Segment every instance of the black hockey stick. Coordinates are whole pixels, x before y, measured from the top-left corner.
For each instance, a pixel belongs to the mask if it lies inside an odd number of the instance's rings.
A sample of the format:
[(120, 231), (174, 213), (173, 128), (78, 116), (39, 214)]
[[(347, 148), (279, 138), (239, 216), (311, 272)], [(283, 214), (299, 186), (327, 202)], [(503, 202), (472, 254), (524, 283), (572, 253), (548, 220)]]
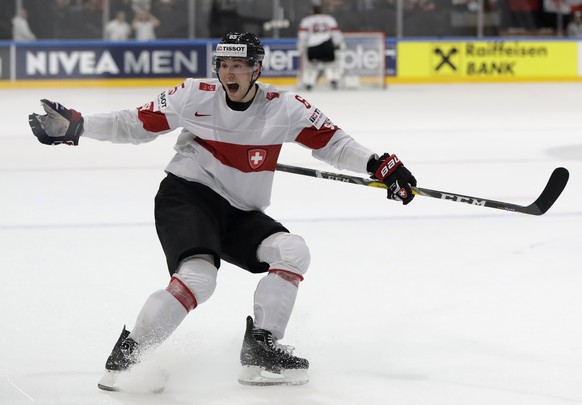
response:
[[(538, 198), (530, 205), (524, 206), (482, 198), (416, 187), (411, 188), (415, 195), (435, 198), (486, 207), (538, 216), (544, 214), (554, 203), (558, 198), (564, 189), (568, 181), (569, 173), (567, 169), (560, 167), (554, 170), (544, 189)], [(386, 189), (386, 185), (379, 181), (371, 179), (342, 174), (323, 171), (307, 168), (292, 166), (281, 164), (276, 164), (276, 170), (290, 173), (366, 186), (382, 188)]]

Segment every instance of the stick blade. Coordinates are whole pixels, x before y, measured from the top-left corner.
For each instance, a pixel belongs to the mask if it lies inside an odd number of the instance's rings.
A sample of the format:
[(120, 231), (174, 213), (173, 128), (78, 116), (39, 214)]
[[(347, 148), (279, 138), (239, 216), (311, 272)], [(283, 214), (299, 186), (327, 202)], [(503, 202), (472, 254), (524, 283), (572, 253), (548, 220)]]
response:
[(566, 186), (569, 178), (569, 173), (567, 169), (562, 167), (558, 167), (552, 173), (544, 189), (536, 201), (527, 208), (532, 210), (530, 213), (534, 215), (541, 215), (548, 211), (559, 197)]

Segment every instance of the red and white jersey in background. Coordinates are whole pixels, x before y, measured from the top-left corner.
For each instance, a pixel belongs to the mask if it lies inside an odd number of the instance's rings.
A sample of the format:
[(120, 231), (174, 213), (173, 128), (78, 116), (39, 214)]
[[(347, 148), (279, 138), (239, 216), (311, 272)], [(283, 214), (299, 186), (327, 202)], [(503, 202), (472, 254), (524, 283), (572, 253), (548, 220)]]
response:
[(374, 152), (361, 145), (330, 121), (323, 112), (296, 94), (286, 91), (281, 91), (269, 85), (258, 83), (258, 91), (250, 107), (244, 111), (236, 111), (227, 106), (225, 93), (218, 79), (193, 80), (188, 78), (184, 83), (157, 96), (155, 100), (133, 110), (125, 110), (84, 116), (84, 137), (120, 143), (143, 143), (179, 128), (183, 128), (175, 146), (176, 154), (166, 167), (166, 171), (185, 179), (201, 183), (211, 188), (237, 208), (244, 210), (263, 210), (269, 205), (276, 163), (283, 143), (294, 142), (312, 150), (313, 156), (338, 168), (366, 174), (367, 162)]
[(298, 49), (301, 50), (319, 45), (331, 39), (334, 45), (339, 46), (343, 45), (343, 36), (334, 17), (326, 14), (315, 14), (303, 18), (300, 23), (298, 34)]

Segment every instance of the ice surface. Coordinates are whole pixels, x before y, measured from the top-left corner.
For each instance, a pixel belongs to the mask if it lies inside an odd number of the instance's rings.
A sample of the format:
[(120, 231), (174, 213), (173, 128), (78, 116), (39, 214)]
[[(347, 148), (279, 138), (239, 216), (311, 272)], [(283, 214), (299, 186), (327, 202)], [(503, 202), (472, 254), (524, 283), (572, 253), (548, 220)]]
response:
[[(106, 358), (125, 323), (130, 329), (146, 297), (167, 284), (168, 276), (153, 224), (153, 200), (177, 135), (171, 133), (143, 146), (115, 145), (82, 138), (80, 147), (48, 147), (37, 142), (28, 129), (27, 114), (40, 111), (39, 99), (50, 98), (86, 113), (140, 106), (163, 89), (39, 89), (1, 90), (2, 128), (0, 132), (0, 304), (0, 404), (190, 404), (437, 405), (582, 404), (582, 179), (582, 84), (544, 84), (391, 86), (386, 92), (315, 92), (304, 95), (341, 127), (375, 151), (396, 153), (417, 177), (420, 186), (528, 205), (538, 196), (554, 167), (566, 166), (572, 179), (561, 197), (545, 216), (535, 217), (420, 197), (407, 207), (387, 200), (381, 190), (282, 173), (277, 175), (270, 213), (309, 242), (313, 262), (300, 289), (297, 304), (283, 343), (291, 344), (311, 362), (310, 383), (299, 387), (248, 387), (237, 384), (239, 352), (247, 314), (251, 314), (254, 288), (259, 278), (223, 263), (215, 296), (191, 313), (173, 336), (156, 352), (152, 360), (171, 374), (165, 393), (154, 395), (107, 393), (97, 389)], [(283, 151), (281, 162), (331, 170), (300, 147), (289, 145)]]

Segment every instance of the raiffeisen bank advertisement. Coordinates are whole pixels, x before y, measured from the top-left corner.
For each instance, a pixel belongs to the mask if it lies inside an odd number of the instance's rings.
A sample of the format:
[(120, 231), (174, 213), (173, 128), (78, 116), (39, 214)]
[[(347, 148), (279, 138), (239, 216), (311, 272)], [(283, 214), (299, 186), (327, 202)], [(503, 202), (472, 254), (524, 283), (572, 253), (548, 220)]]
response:
[(500, 38), (489, 41), (453, 41), (447, 40), (423, 41), (403, 41), (398, 44), (398, 81), (415, 83), (422, 82), (512, 82), (527, 81), (531, 82), (552, 81), (573, 81), (580, 80), (580, 42), (567, 39), (544, 40), (536, 39), (507, 39)]

